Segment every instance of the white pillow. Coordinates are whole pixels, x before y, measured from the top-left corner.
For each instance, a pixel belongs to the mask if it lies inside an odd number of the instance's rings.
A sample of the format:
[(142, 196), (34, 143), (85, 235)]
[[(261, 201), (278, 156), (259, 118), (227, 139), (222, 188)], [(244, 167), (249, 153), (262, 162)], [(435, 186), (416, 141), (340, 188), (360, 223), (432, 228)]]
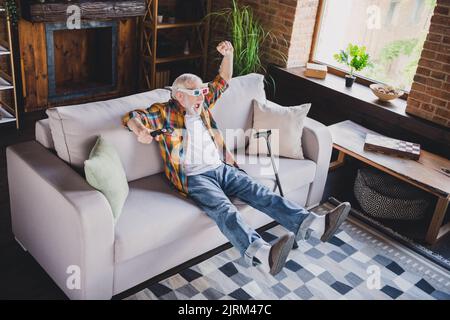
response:
[(245, 134), (247, 130), (251, 129), (252, 123), (252, 101), (257, 100), (262, 103), (266, 103), (266, 95), (264, 89), (264, 75), (254, 73), (232, 78), (229, 83), (229, 88), (223, 94), (212, 109), (213, 116), (224, 136), (226, 144), (229, 150), (242, 149), (246, 147), (246, 138)]
[(248, 154), (255, 155), (267, 155), (268, 152), (265, 138), (255, 138), (254, 133), (261, 131), (272, 130), (272, 135), (270, 136), (271, 150), (273, 155), (297, 159), (304, 159), (301, 141), (305, 118), (311, 107), (310, 103), (297, 106), (288, 107), (284, 107), (268, 100), (265, 105), (255, 100), (253, 102), (254, 111), (253, 116), (253, 132), (250, 138), (248, 149)]

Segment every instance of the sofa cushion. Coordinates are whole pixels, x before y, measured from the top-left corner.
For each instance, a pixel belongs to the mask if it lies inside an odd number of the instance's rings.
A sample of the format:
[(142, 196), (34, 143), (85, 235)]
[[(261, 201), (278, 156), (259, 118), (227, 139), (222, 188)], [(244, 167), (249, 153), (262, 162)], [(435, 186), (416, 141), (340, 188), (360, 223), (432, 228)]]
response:
[[(129, 194), (124, 206), (122, 213), (115, 226), (115, 262), (119, 263), (177, 241), (181, 239), (187, 239), (193, 234), (201, 233), (210, 228), (216, 228), (220, 232), (214, 222), (191, 200), (181, 195), (171, 186), (164, 175), (161, 173), (134, 181), (129, 183)], [(272, 221), (270, 217), (262, 213), (258, 214), (250, 206), (242, 204), (238, 206), (243, 218), (247, 223), (255, 228), (261, 227)]]
[(36, 140), (46, 148), (49, 149), (53, 149), (55, 148), (50, 128), (49, 119), (43, 119), (38, 121), (37, 121), (35, 125), (35, 134)]
[(229, 83), (229, 87), (224, 93), (213, 108), (212, 113), (216, 121), (224, 136), (227, 147), (232, 150), (246, 147), (246, 140), (245, 131), (250, 130), (252, 126), (253, 105), (251, 101), (256, 100), (262, 104), (266, 103), (266, 97), (264, 89), (264, 78), (262, 74), (252, 74), (232, 78)]
[[(314, 179), (316, 171), (316, 163), (310, 160), (302, 160), (279, 157), (274, 157), (277, 166), (281, 185), (284, 192), (286, 194), (303, 186), (311, 183)], [(273, 190), (275, 189), (276, 181), (270, 157), (266, 156), (247, 155), (244, 149), (238, 149), (236, 152), (236, 161), (241, 169), (245, 171), (250, 175)]]
[(132, 181), (147, 176), (162, 172), (164, 170), (162, 158), (160, 154), (158, 143), (144, 144), (138, 142), (136, 136), (131, 132), (122, 128), (116, 128), (102, 132), (102, 137), (108, 142), (114, 146), (120, 158), (128, 181)]
[(116, 262), (124, 261), (155, 248), (162, 246), (189, 234), (212, 226), (213, 222), (190, 200), (181, 195), (169, 185), (166, 177), (161, 173), (144, 178), (129, 183), (129, 195), (123, 209), (122, 214), (117, 222), (115, 230), (115, 258)]
[[(186, 237), (193, 233), (200, 232), (206, 228), (216, 227), (213, 221), (197, 207), (193, 201), (180, 195), (175, 189), (171, 187), (166, 177), (161, 173), (133, 181), (129, 183), (129, 194), (115, 229), (115, 262), (125, 261), (143, 253)], [(284, 158), (280, 158), (279, 172), (282, 185), (285, 194), (308, 187), (314, 178), (316, 167), (315, 163), (309, 160), (299, 160)], [(259, 157), (263, 167), (258, 162), (258, 157), (245, 154), (245, 149), (239, 149), (237, 153), (237, 161), (246, 172), (268, 186), (273, 190), (275, 184), (275, 180), (269, 157)], [(270, 221), (266, 215), (262, 214), (255, 215), (249, 206), (242, 203), (237, 199), (232, 200), (238, 207), (245, 220), (255, 227), (264, 225)]]
[(152, 103), (167, 101), (170, 97), (170, 91), (162, 89), (158, 89), (151, 91), (111, 100), (95, 102), (83, 104), (52, 108), (47, 110), (47, 114), (50, 120), (50, 126), (56, 151), (59, 157), (75, 167), (82, 168), (84, 162), (88, 157), (90, 151), (94, 145), (98, 136), (104, 131), (122, 127), (121, 119), (124, 114), (134, 109), (141, 108), (148, 108)]

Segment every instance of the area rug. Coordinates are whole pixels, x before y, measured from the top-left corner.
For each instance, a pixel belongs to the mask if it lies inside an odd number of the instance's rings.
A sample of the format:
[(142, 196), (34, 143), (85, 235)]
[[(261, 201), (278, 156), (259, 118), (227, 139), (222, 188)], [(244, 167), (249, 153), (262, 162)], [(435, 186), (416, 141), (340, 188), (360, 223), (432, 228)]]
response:
[[(399, 243), (392, 240), (353, 217), (349, 217), (330, 241), (325, 244), (313, 235), (309, 240), (300, 242), (298, 249), (291, 251), (285, 267), (278, 275), (273, 276), (262, 271), (260, 267), (247, 267), (236, 249), (230, 248), (208, 259), (148, 287), (125, 299), (130, 300), (286, 300), (297, 300), (318, 299), (335, 300), (339, 299), (362, 300), (450, 300), (450, 272)], [(261, 234), (267, 241), (272, 242), (279, 236), (285, 233), (285, 229), (278, 225)], [(312, 210), (319, 213), (334, 207), (331, 203), (326, 203)]]
[[(450, 260), (437, 253), (429, 248), (422, 245), (416, 241), (386, 226), (380, 222), (372, 218), (358, 210), (352, 208), (351, 213), (352, 215), (360, 220), (365, 224), (378, 231), (388, 236), (392, 239), (402, 244), (408, 248), (434, 262), (450, 272)], [(340, 201), (332, 197), (328, 201), (334, 205), (338, 205)]]

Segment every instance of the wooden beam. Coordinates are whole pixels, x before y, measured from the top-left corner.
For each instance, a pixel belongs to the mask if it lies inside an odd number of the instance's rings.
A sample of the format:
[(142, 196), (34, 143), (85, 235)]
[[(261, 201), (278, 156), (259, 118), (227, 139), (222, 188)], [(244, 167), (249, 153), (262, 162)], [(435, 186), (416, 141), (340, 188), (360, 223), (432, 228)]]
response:
[(76, 5), (80, 8), (81, 18), (83, 20), (114, 19), (121, 18), (128, 18), (142, 16), (145, 14), (146, 4), (146, 0), (137, 0), (135, 1), (87, 1), (81, 2), (77, 1), (73, 1), (69, 3), (35, 3), (28, 1), (22, 1), (22, 10), (24, 18), (32, 22), (63, 22), (67, 21), (67, 8), (72, 5)]
[(439, 197), (434, 211), (433, 216), (428, 229), (426, 236), (426, 242), (432, 244), (433, 244), (449, 230), (448, 226), (446, 226), (441, 230), (442, 223), (446, 213), (449, 204), (450, 198)]
[(314, 60), (314, 56), (316, 49), (316, 45), (318, 37), (320, 30), (320, 26), (322, 19), (324, 4), (324, 0), (319, 0), (316, 16), (314, 28), (312, 40), (310, 53), (309, 58), (309, 62), (311, 62)]

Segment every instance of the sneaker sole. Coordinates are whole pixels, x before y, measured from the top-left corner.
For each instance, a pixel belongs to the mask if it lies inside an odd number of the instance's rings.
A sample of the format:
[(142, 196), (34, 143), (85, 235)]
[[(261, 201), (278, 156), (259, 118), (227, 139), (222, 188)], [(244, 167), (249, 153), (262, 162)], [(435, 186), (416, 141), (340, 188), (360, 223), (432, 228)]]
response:
[(292, 248), (295, 239), (295, 235), (292, 233), (289, 238), (286, 242), (282, 249), (282, 251), (279, 257), (276, 264), (275, 262), (270, 271), (270, 274), (274, 276), (280, 272), (284, 266), (287, 259), (288, 255)]
[(346, 205), (344, 209), (339, 217), (337, 222), (334, 227), (335, 228), (330, 229), (327, 234), (323, 234), (321, 238), (322, 243), (323, 242), (326, 242), (331, 239), (331, 238), (337, 230), (339, 227), (347, 218), (350, 211), (351, 207), (350, 205)]

